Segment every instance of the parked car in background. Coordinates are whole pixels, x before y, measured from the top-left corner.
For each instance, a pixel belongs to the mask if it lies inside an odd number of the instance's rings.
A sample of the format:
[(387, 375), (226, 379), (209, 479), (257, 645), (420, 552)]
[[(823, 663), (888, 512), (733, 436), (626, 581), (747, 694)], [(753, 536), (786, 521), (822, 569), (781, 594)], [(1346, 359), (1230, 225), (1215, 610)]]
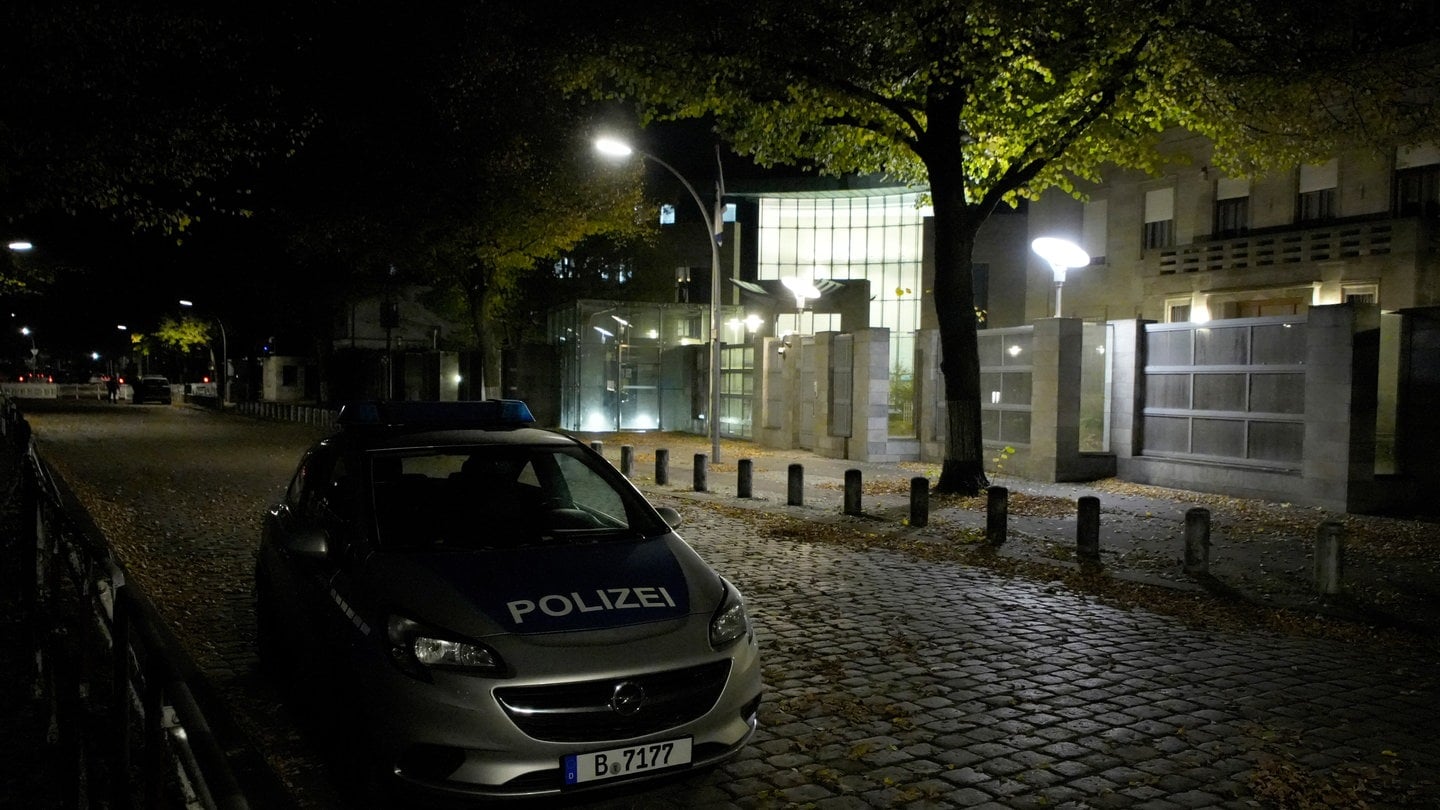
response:
[(741, 594), (673, 531), (680, 517), (672, 508), (656, 508), (604, 458), (572, 436), (537, 428), (524, 402), (493, 401), (455, 403), (359, 403), (342, 409), (339, 432), (306, 452), (283, 500), (267, 512), (256, 565), (255, 592), (260, 659), (281, 684), (301, 689), (301, 705), (329, 704), (326, 726), (338, 729), (363, 791), (457, 798), (559, 794), (711, 766), (740, 752), (755, 730), (762, 689), (758, 647)]
[(166, 377), (159, 375), (145, 375), (133, 384), (133, 403), (138, 404), (149, 402), (155, 402), (168, 405), (172, 403), (172, 392), (170, 384)]

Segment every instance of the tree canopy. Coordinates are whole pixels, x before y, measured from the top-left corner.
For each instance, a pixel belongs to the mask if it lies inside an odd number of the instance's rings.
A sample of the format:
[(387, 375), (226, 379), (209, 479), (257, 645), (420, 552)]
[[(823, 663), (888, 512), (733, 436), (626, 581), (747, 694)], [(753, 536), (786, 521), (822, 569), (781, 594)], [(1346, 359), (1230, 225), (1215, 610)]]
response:
[(111, 4), (58, 1), (5, 3), (0, 13), (0, 25), (6, 32), (6, 47), (0, 50), (0, 80), (8, 99), (0, 118), (0, 212), (9, 225), (37, 213), (97, 211), (134, 229), (179, 233), (208, 212), (247, 213), (249, 189), (243, 173), (270, 158), (286, 154), (303, 138), (305, 121), (292, 118), (282, 106), (277, 86), (287, 65), (273, 57), (286, 53), (287, 36), (262, 14), (159, 2)]
[[(1298, 3), (1240, 4), (1202, 0), (924, 0), (891, 4), (830, 0), (797, 3), (764, 0), (738, 5), (704, 0), (683, 5), (639, 2), (580, 23), (585, 40), (565, 66), (571, 87), (635, 103), (642, 122), (710, 116), (733, 147), (764, 164), (795, 164), (830, 173), (883, 173), (900, 182), (929, 185), (934, 211), (936, 280), (932, 300), (940, 326), (947, 411), (947, 452), (937, 490), (974, 493), (984, 486), (971, 255), (977, 229), (998, 206), (1057, 187), (1068, 191), (1112, 165), (1155, 170), (1164, 156), (1154, 148), (1160, 133), (1178, 126), (1213, 138), (1220, 164), (1248, 168), (1314, 156), (1355, 134), (1356, 120), (1373, 118), (1372, 111), (1345, 102), (1362, 79), (1405, 97), (1421, 98), (1403, 76), (1354, 45), (1394, 45), (1396, 30), (1406, 33), (1400, 47), (1424, 50), (1435, 44), (1402, 25), (1407, 9), (1365, 17), (1358, 2), (1332, 18)], [(1408, 122), (1419, 133), (1425, 115), (1390, 118), (1393, 136)]]
[(320, 273), (330, 272), (350, 290), (378, 290), (388, 283), (432, 286), (429, 304), (470, 326), (467, 346), (493, 358), (496, 326), (517, 279), (593, 235), (626, 236), (642, 232), (639, 176), (599, 163), (582, 137), (587, 105), (559, 94), (544, 69), (551, 40), (533, 31), (523, 10), (504, 3), (444, 4), (423, 14), (395, 16), (389, 9), (375, 8), (355, 14), (346, 28), (314, 44), (301, 91), (314, 102), (316, 123), (311, 142), (277, 184), (282, 187), (274, 217), (290, 231), (294, 260)]

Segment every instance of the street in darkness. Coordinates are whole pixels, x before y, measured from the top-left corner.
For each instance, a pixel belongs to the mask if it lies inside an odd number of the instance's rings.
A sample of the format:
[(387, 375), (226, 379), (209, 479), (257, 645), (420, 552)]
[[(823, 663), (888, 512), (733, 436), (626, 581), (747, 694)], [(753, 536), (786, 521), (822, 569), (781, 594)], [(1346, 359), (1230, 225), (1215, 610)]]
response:
[[(1440, 764), (1440, 686), (1433, 654), (1263, 633), (1204, 631), (1147, 611), (1111, 607), (1055, 584), (1009, 579), (988, 571), (885, 552), (760, 536), (743, 514), (660, 493), (654, 500), (682, 511), (681, 535), (746, 594), (764, 655), (767, 691), (758, 734), (740, 757), (713, 771), (631, 793), (594, 796), (575, 803), (598, 807), (1218, 807), (1297, 806), (1309, 790), (1372, 806), (1432, 806)], [(320, 740), (305, 728), (256, 670), (250, 588), (262, 509), (280, 495), (301, 453), (322, 431), (181, 407), (26, 402), (25, 411), (46, 457), (78, 493), (231, 711), (303, 807), (344, 807)]]

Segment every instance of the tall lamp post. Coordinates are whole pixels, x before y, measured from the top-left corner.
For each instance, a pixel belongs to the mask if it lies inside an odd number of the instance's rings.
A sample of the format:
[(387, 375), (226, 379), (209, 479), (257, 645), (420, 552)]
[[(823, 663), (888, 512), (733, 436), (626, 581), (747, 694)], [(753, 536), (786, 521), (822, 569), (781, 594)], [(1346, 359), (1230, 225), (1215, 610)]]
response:
[[(670, 172), (687, 190), (697, 206), (708, 232), (711, 256), (710, 343), (710, 393), (708, 407), (708, 430), (711, 443), (711, 463), (721, 462), (719, 405), (720, 401), (720, 301), (721, 291), (720, 276), (718, 215), (713, 217), (691, 183), (672, 166), (654, 155), (612, 138), (601, 138), (594, 141), (595, 148), (604, 155), (615, 157), (627, 157), (633, 153), (655, 162)], [(716, 212), (724, 195), (723, 175), (716, 184)]]
[(1078, 268), (1086, 266), (1091, 262), (1087, 252), (1069, 240), (1052, 237), (1041, 237), (1032, 241), (1032, 250), (1051, 265), (1056, 291), (1054, 317), (1062, 317), (1061, 295), (1068, 268)]
[(28, 366), (32, 372), (38, 369), (38, 350), (33, 331), (27, 326), (22, 326), (19, 331), (22, 336), (28, 338), (30, 345), (30, 359)]
[[(229, 382), (228, 363), (228, 340), (223, 322), (219, 317), (211, 316), (220, 329), (222, 338), (222, 349), (221, 366), (219, 374), (220, 382), (221, 402), (222, 406), (228, 405)], [(182, 299), (178, 302), (182, 307), (193, 308), (193, 301)]]

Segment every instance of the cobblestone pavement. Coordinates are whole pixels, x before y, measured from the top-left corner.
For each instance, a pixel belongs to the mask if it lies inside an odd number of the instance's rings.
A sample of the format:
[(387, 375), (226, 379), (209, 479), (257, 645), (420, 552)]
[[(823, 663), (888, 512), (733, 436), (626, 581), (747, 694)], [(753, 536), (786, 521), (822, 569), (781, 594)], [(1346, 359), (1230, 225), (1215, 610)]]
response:
[[(683, 512), (682, 535), (746, 593), (765, 657), (766, 697), (755, 741), (736, 759), (711, 771), (643, 790), (579, 799), (571, 804), (602, 808), (1125, 807), (1435, 807), (1440, 769), (1440, 670), (1434, 648), (1353, 644), (1251, 631), (1205, 631), (1144, 610), (1115, 608), (1058, 584), (1009, 578), (981, 569), (894, 553), (762, 536), (746, 511), (714, 509), (724, 497), (653, 484), (641, 481), (654, 500)], [(340, 807), (320, 758), (253, 672), (252, 627), (239, 595), (248, 591), (250, 570), (233, 561), (188, 577), (173, 576), (175, 560), (248, 560), (254, 520), (233, 522), (211, 500), (217, 488), (246, 510), (282, 487), (304, 437), (285, 428), (253, 424), (236, 440), (237, 419), (177, 408), (146, 412), (145, 432), (81, 429), (66, 415), (37, 414), (32, 420), (47, 449), (78, 478), (95, 475), (96, 519), (106, 531), (128, 536), (132, 564), (174, 597), (160, 606), (181, 625), (194, 654), (305, 807)], [(185, 437), (211, 450), (212, 479), (166, 459), (183, 445), (152, 440), (181, 419)], [(757, 510), (788, 511), (815, 523), (830, 520), (828, 504), (806, 511), (761, 498)], [(211, 508), (199, 527), (176, 528), (183, 515)], [(191, 594), (225, 582), (219, 595)]]

